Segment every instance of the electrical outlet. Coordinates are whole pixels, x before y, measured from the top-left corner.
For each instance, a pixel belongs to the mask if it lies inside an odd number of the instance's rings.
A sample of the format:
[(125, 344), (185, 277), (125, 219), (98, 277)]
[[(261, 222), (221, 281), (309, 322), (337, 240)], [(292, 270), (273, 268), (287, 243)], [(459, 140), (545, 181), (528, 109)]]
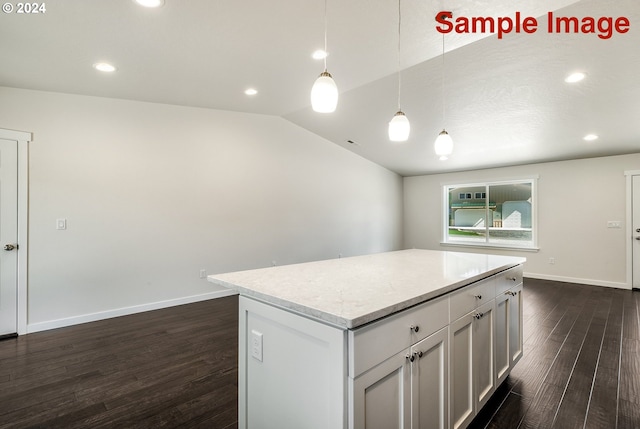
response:
[(555, 265), (555, 259), (554, 257), (550, 257), (549, 260), (549, 264), (554, 265)]
[(206, 269), (201, 269), (200, 272), (200, 279), (204, 279), (208, 276), (207, 275)]
[(263, 361), (263, 334), (257, 331), (253, 330), (251, 332), (251, 356), (257, 360), (261, 362)]
[(622, 222), (620, 221), (607, 221), (607, 228), (620, 229), (622, 228)]

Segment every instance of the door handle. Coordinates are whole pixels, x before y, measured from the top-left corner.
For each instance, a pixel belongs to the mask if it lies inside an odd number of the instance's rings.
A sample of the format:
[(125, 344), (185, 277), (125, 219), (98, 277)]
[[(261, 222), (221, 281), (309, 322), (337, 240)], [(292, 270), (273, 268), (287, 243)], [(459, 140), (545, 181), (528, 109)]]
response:
[(18, 248), (18, 244), (5, 244), (4, 249), (6, 251), (10, 251), (14, 250)]

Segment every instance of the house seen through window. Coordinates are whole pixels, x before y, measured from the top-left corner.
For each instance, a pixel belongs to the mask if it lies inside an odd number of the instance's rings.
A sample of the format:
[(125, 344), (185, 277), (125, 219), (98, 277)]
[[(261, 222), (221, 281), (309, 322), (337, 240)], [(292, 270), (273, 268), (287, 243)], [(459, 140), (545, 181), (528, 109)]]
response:
[(535, 179), (518, 181), (451, 185), (444, 186), (445, 208), (444, 243), (470, 245), (485, 245), (498, 247), (535, 248), (534, 213), (534, 191)]

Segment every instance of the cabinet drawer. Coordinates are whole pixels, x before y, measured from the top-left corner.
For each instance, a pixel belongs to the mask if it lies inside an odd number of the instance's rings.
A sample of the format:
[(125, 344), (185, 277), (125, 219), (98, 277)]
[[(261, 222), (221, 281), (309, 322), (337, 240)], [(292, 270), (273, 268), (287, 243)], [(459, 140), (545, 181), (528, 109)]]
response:
[(449, 299), (445, 296), (419, 305), (390, 316), (355, 330), (348, 331), (349, 367), (348, 371), (350, 377), (354, 378), (393, 355), (409, 347), (449, 324)]
[(471, 285), (467, 286), (452, 294), (450, 300), (450, 320), (454, 321), (478, 307), (495, 298), (496, 294), (494, 277), (477, 282)]
[(513, 287), (518, 285), (523, 282), (523, 266), (519, 265), (495, 275), (496, 281), (496, 294), (498, 295), (502, 294)]

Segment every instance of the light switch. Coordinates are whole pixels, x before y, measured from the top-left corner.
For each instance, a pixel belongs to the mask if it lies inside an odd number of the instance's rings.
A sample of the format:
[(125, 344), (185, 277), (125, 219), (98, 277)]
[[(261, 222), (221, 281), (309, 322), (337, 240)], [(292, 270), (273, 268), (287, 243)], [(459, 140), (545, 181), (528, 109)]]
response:
[(263, 361), (263, 334), (257, 331), (253, 330), (251, 332), (251, 356), (257, 360), (261, 362)]
[(59, 230), (66, 230), (67, 228), (67, 220), (63, 218), (61, 218), (56, 220), (56, 229)]

